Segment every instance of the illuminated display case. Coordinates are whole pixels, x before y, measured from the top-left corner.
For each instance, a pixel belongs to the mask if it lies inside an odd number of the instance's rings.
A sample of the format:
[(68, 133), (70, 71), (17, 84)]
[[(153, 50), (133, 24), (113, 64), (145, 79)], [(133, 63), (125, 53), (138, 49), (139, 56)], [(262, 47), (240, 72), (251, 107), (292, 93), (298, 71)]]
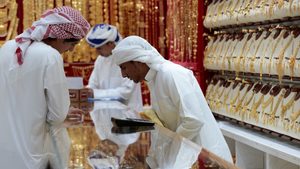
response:
[(160, 167), (167, 168), (180, 168), (188, 166), (192, 169), (198, 169), (206, 168), (208, 169), (223, 168), (235, 169), (236, 167), (192, 142), (165, 128), (156, 124), (154, 128), (145, 128), (133, 129), (114, 130), (115, 125), (111, 122), (111, 118), (123, 119), (130, 118), (139, 118), (139, 115), (132, 111), (126, 106), (119, 102), (115, 101), (98, 102), (91, 103), (86, 102), (74, 103), (71, 104), (80, 107), (80, 104), (85, 104), (87, 114), (83, 117), (84, 121), (81, 125), (68, 127), (68, 131), (71, 141), (68, 166), (71, 168), (83, 168), (87, 169), (92, 167), (89, 163), (95, 163), (116, 166), (120, 168), (125, 168), (148, 169), (151, 165), (151, 160)]

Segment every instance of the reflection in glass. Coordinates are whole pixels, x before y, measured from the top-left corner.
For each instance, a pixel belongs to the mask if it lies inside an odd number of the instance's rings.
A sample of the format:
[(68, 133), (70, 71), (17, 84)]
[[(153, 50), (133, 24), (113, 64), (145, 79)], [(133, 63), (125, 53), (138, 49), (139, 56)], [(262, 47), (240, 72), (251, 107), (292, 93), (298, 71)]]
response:
[[(95, 157), (95, 154), (99, 154), (108, 159), (107, 161), (112, 161), (113, 157), (117, 157), (119, 166), (119, 168), (148, 169), (145, 159), (147, 155), (150, 144), (150, 133), (142, 133), (120, 134), (111, 133), (112, 125), (110, 117), (123, 118), (139, 118), (138, 113), (133, 112), (121, 103), (114, 101), (107, 102), (95, 102), (93, 109), (89, 114), (85, 116), (85, 121), (82, 126), (75, 126), (67, 129), (72, 141), (70, 154), (69, 167), (71, 169), (78, 169), (80, 168), (89, 169), (93, 168), (88, 163), (88, 156)], [(90, 119), (92, 123), (89, 122)]]

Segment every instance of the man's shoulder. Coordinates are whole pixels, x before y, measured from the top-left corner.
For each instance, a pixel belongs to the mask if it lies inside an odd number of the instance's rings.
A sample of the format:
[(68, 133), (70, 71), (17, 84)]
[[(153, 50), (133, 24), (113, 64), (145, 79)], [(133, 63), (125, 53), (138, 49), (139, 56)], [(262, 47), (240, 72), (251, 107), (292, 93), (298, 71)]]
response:
[(16, 47), (16, 43), (15, 40), (10, 40), (6, 42), (1, 46), (1, 49), (8, 49), (9, 48)]
[[(29, 57), (37, 62), (40, 61), (44, 63), (54, 63), (61, 62), (62, 60), (61, 54), (55, 49), (46, 44), (42, 42), (33, 42), (29, 47), (26, 52), (26, 57)], [(47, 62), (44, 62), (45, 61)]]
[(52, 55), (60, 56), (60, 54), (57, 50), (46, 44), (42, 42), (38, 42), (36, 41), (34, 42), (30, 45), (28, 49), (28, 53), (32, 54), (43, 55), (49, 55), (54, 56)]
[(170, 62), (169, 63), (163, 64), (161, 68), (158, 72), (157, 77), (158, 78), (163, 81), (167, 83), (169, 83), (172, 81), (176, 83), (185, 80), (192, 78), (193, 78), (193, 72), (190, 70), (180, 65)]
[(176, 64), (170, 61), (169, 61), (165, 63), (161, 66), (160, 72), (166, 74), (171, 74), (169, 75), (175, 74), (175, 75), (179, 73), (186, 73), (190, 72), (190, 70), (178, 64)]

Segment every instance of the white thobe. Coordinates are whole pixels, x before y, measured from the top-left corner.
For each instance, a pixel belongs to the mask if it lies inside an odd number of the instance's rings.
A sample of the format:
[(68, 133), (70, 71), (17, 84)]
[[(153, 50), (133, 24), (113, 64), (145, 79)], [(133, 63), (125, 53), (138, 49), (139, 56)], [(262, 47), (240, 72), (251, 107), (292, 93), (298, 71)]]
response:
[(141, 88), (140, 83), (136, 84), (131, 80), (126, 78), (122, 77), (120, 68), (113, 61), (113, 57), (111, 56), (107, 57), (103, 57), (99, 56), (95, 62), (94, 69), (89, 80), (88, 87), (92, 88), (94, 93), (94, 97), (97, 98), (105, 97), (112, 98), (121, 98), (124, 102), (124, 103), (137, 112), (142, 112), (142, 106)]
[(0, 121), (0, 168), (25, 169), (44, 169), (48, 161), (50, 144), (48, 139), (52, 140), (49, 133), (49, 126), (59, 129), (67, 114), (70, 102), (63, 65), (63, 61), (58, 51), (42, 42), (33, 42), (29, 47), (25, 55), (23, 64), (17, 68), (11, 69), (10, 64), (16, 61), (15, 53), (17, 46), (14, 39), (5, 43), (0, 50), (0, 112), (1, 116)]
[(227, 144), (216, 122), (200, 88), (196, 79), (191, 71), (181, 66), (168, 61), (164, 63), (156, 70), (150, 69), (145, 78), (146, 79), (150, 90), (152, 106), (165, 127), (200, 145), (224, 159), (232, 163), (232, 158)]

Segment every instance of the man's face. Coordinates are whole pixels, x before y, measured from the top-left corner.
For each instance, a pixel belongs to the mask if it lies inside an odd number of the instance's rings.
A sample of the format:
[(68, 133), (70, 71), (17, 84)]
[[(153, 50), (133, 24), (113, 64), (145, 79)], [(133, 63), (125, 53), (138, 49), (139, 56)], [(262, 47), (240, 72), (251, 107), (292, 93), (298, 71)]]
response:
[(105, 44), (100, 47), (96, 48), (98, 55), (100, 55), (106, 57), (110, 56), (112, 53), (113, 48), (114, 50), (115, 44), (113, 42), (109, 42)]
[(136, 83), (141, 82), (143, 79), (144, 81), (145, 76), (143, 72), (144, 71), (140, 71), (141, 67), (140, 67), (143, 63), (132, 61), (128, 61), (130, 62), (126, 62), (121, 64), (120, 65), (122, 76), (123, 77), (125, 78), (126, 77), (131, 80), (132, 80)]
[(74, 48), (79, 42), (79, 39), (78, 41), (70, 42), (66, 41), (62, 39), (56, 39), (55, 42), (52, 47), (58, 50), (61, 54), (67, 51), (72, 51)]

